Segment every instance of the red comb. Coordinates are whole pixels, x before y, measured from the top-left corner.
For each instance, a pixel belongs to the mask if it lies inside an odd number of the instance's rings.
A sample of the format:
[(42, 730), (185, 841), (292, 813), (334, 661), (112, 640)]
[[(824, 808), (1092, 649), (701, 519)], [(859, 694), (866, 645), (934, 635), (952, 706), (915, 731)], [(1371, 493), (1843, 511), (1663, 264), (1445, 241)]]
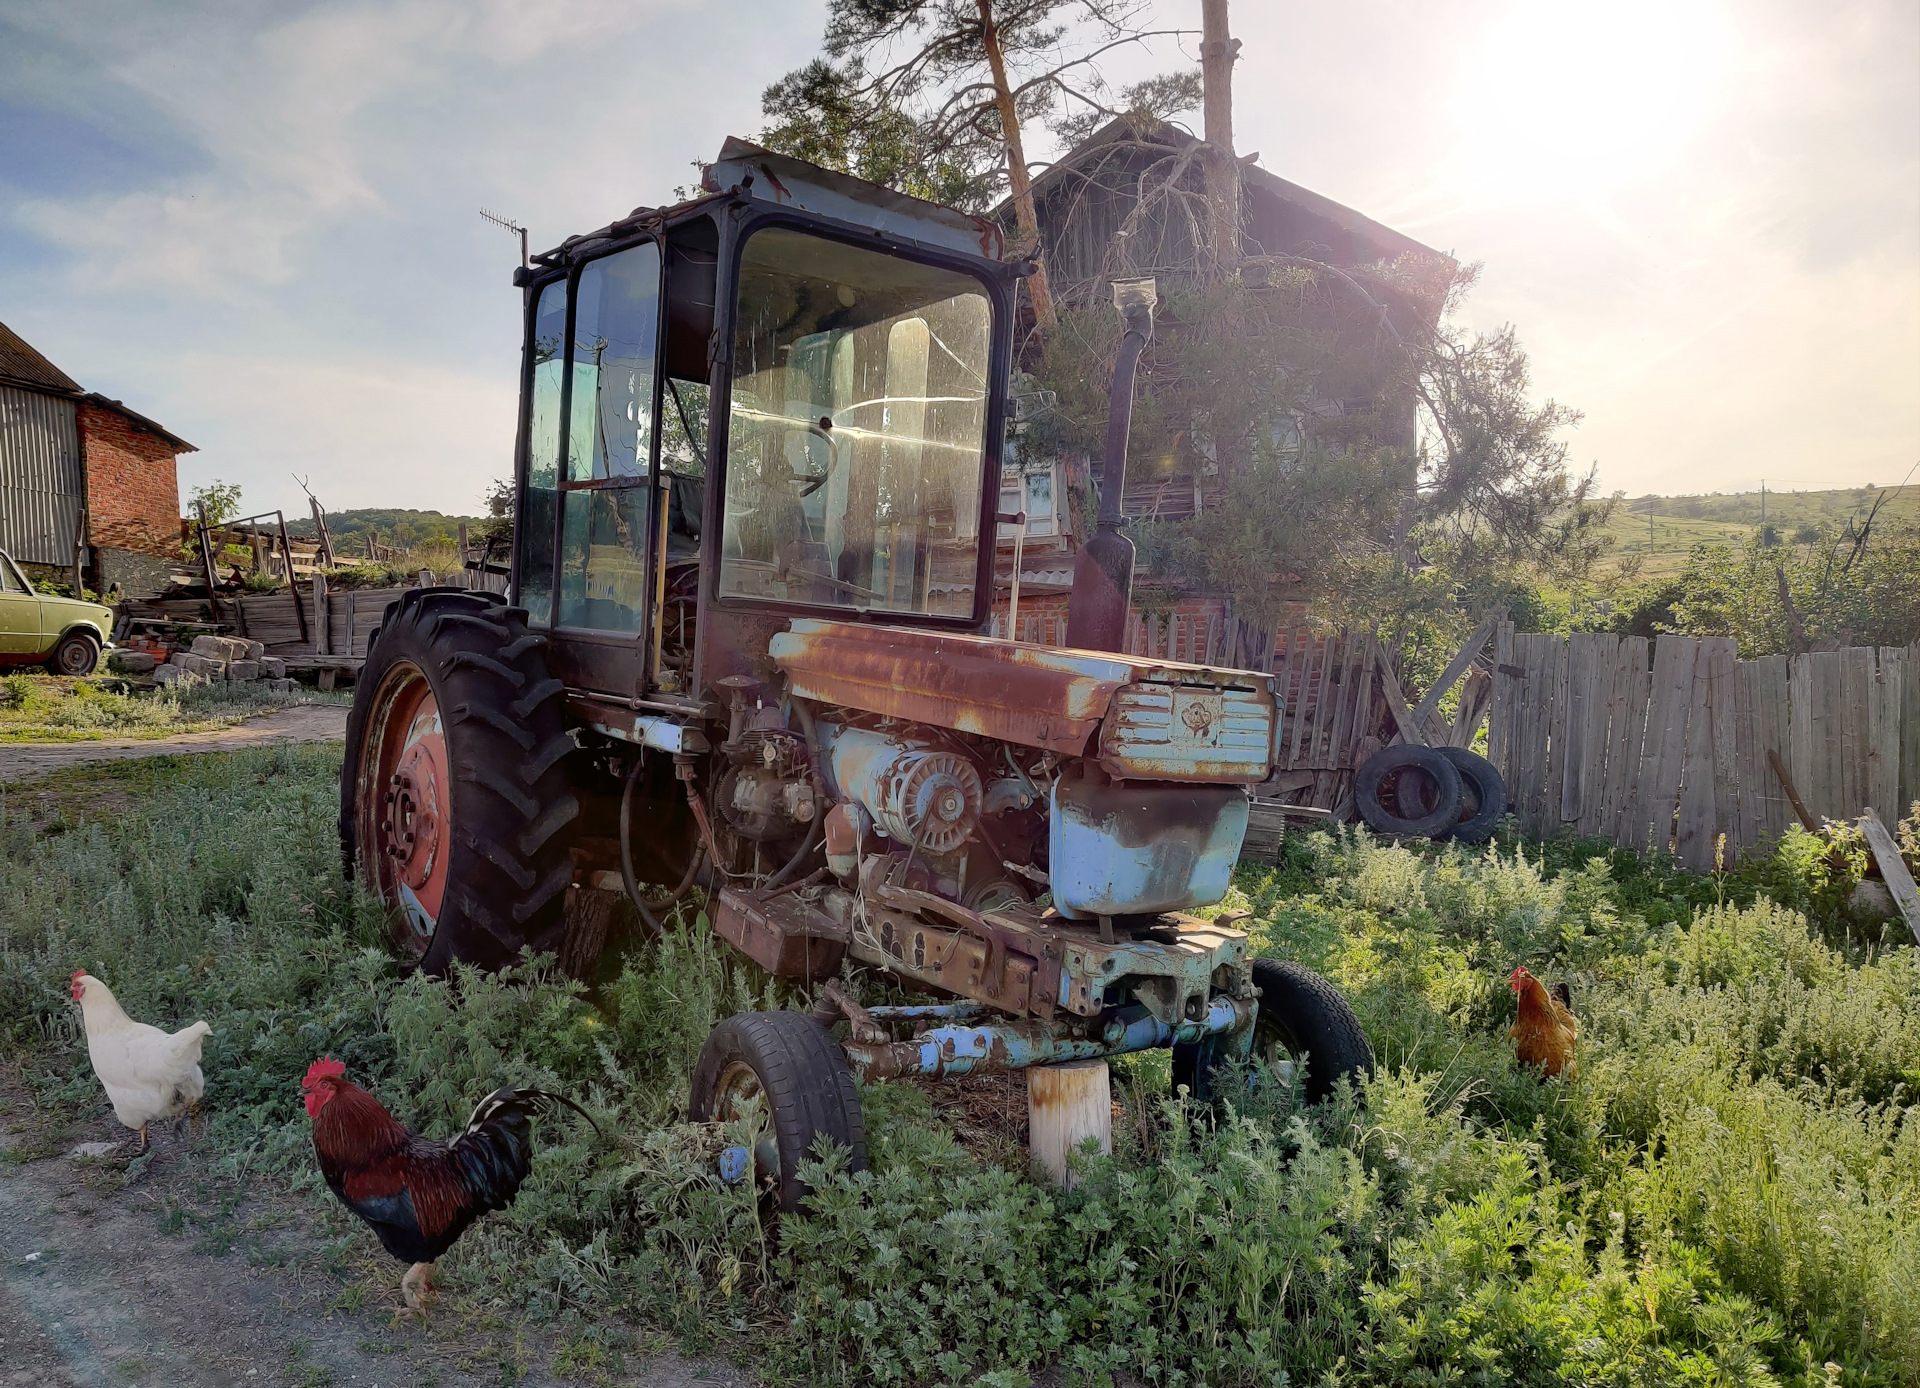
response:
[(344, 1064), (329, 1056), (315, 1061), (310, 1067), (303, 1081), (303, 1088), (310, 1088), (322, 1080), (342, 1078), (346, 1070)]
[(78, 981), (87, 971), (83, 968), (79, 968), (74, 971), (70, 978), (70, 983)]

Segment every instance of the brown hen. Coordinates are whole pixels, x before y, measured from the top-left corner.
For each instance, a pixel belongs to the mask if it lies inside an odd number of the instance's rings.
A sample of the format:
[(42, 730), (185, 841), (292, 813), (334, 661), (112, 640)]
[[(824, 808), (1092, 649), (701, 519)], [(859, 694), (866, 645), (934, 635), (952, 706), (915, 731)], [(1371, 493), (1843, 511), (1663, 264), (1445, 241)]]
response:
[(1580, 1026), (1566, 1003), (1570, 998), (1563, 983), (1551, 991), (1522, 965), (1514, 970), (1509, 981), (1519, 998), (1518, 1016), (1510, 1031), (1521, 1064), (1540, 1067), (1546, 1076), (1573, 1075), (1576, 1069), (1575, 1046)]

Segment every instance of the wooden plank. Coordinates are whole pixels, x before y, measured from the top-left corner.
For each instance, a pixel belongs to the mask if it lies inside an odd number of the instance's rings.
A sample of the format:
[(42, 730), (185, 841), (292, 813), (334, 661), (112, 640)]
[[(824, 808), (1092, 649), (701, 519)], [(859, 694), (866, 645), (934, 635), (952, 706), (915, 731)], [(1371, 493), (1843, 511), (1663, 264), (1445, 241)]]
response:
[(1481, 623), (1446, 668), (1439, 680), (1427, 693), (1413, 711), (1414, 723), (1423, 728), (1441, 700), (1481, 651), (1493, 634), (1497, 619), (1490, 617)]
[(1584, 837), (1610, 836), (1606, 793), (1611, 729), (1618, 713), (1616, 687), (1619, 676), (1619, 637), (1596, 634), (1593, 639), (1593, 682), (1583, 729), (1581, 809), (1577, 832)]
[(1844, 709), (1843, 744), (1845, 751), (1842, 816), (1853, 819), (1868, 802), (1868, 754), (1870, 742), (1869, 721), (1874, 679), (1873, 651), (1869, 648), (1849, 648), (1843, 652)]
[(1510, 788), (1514, 782), (1511, 755), (1514, 720), (1523, 687), (1514, 654), (1514, 631), (1512, 622), (1503, 622), (1497, 625), (1494, 647), (1494, 683), (1488, 718), (1488, 757)]
[(1684, 755), (1687, 702), (1691, 687), (1698, 642), (1690, 638), (1663, 635), (1656, 639), (1649, 686), (1649, 701), (1643, 743), (1638, 766), (1635, 798), (1623, 841), (1638, 852), (1668, 853)]
[(1798, 793), (1785, 762), (1776, 751), (1768, 750), (1768, 758), (1783, 793), (1792, 807), (1801, 826), (1809, 832), (1817, 832), (1819, 825)]
[(1516, 678), (1516, 699), (1509, 757), (1511, 769), (1507, 776), (1511, 805), (1525, 832), (1537, 832), (1537, 820), (1532, 803), (1537, 781), (1532, 774), (1535, 763), (1535, 738), (1540, 700), (1543, 696), (1543, 682), (1538, 653), (1541, 637), (1533, 632), (1515, 635), (1513, 660), (1522, 674)]
[(1794, 779), (1809, 809), (1818, 820), (1831, 815), (1840, 797), (1831, 787), (1835, 779), (1840, 757), (1837, 717), (1839, 705), (1839, 656), (1832, 652), (1814, 652), (1807, 656), (1808, 757), (1805, 767), (1794, 765)]
[(1592, 714), (1596, 639), (1592, 633), (1576, 633), (1567, 639), (1567, 678), (1565, 695), (1556, 710), (1553, 739), (1558, 767), (1558, 817), (1563, 824), (1575, 826), (1583, 819), (1586, 725)]
[(1724, 838), (1724, 850), (1710, 847), (1710, 853), (1724, 852), (1723, 862), (1730, 866), (1737, 857), (1741, 816), (1738, 763), (1740, 754), (1736, 723), (1737, 644), (1729, 638), (1716, 638), (1708, 643), (1709, 696), (1713, 787), (1714, 795), (1710, 839)]
[(1570, 643), (1566, 638), (1552, 637), (1553, 704), (1549, 720), (1549, 757), (1543, 789), (1546, 797), (1545, 813), (1549, 832), (1559, 833), (1566, 827), (1559, 814), (1563, 783), (1568, 766), (1572, 739), (1565, 731), (1565, 713), (1570, 701)]
[(1920, 893), (1888, 830), (1871, 808), (1860, 817), (1860, 825), (1884, 881), (1914, 936), (1916, 943), (1920, 943)]
[(1697, 644), (1691, 682), (1685, 702), (1687, 725), (1685, 734), (1674, 853), (1683, 867), (1701, 873), (1713, 869), (1716, 806), (1713, 676), (1712, 668), (1717, 648), (1727, 643), (1725, 638), (1705, 638)]
[(1531, 668), (1535, 673), (1531, 680), (1536, 690), (1533, 702), (1533, 725), (1528, 765), (1525, 772), (1534, 834), (1545, 837), (1558, 828), (1557, 785), (1551, 780), (1553, 723), (1558, 705), (1558, 681), (1565, 654), (1565, 639), (1550, 635), (1537, 635)]
[(1298, 667), (1298, 691), (1296, 701), (1297, 712), (1293, 725), (1288, 763), (1289, 767), (1302, 765), (1302, 752), (1310, 716), (1310, 703), (1314, 694), (1315, 649), (1311, 632), (1303, 632), (1303, 642)]
[(1899, 736), (1904, 654), (1899, 648), (1886, 647), (1879, 649), (1877, 667), (1869, 692), (1866, 804), (1884, 820), (1896, 822), (1901, 818), (1903, 807), (1898, 803), (1900, 756)]
[(1785, 655), (1770, 655), (1752, 662), (1755, 737), (1753, 759), (1759, 767), (1757, 778), (1762, 805), (1761, 836), (1767, 840), (1779, 840), (1795, 817), (1781, 784), (1768, 762), (1769, 756), (1777, 757), (1783, 767), (1788, 764), (1790, 718), (1789, 661)]
[(1906, 651), (1901, 743), (1903, 750), (1903, 762), (1901, 802), (1907, 813), (1913, 813), (1913, 807), (1920, 802), (1920, 641), (1908, 646)]
[(1622, 827), (1630, 815), (1636, 775), (1645, 729), (1649, 673), (1649, 647), (1645, 637), (1623, 637), (1616, 648), (1615, 706), (1610, 722), (1601, 836), (1632, 847)]
[(1730, 850), (1743, 851), (1760, 843), (1765, 837), (1767, 783), (1773, 775), (1761, 750), (1767, 745), (1762, 734), (1763, 715), (1760, 710), (1761, 671), (1757, 661), (1740, 661), (1734, 665), (1732, 759), (1730, 765), (1737, 793), (1737, 831), (1730, 831)]
[(1812, 656), (1804, 653), (1791, 657), (1789, 664), (1789, 732), (1788, 745), (1783, 751), (1793, 783), (1799, 789), (1804, 805), (1806, 793), (1811, 787), (1814, 758), (1813, 754), (1812, 693)]
[(1903, 759), (1901, 802), (1906, 814), (1912, 814), (1915, 803), (1920, 803), (1920, 642), (1906, 647), (1901, 740)]
[(1384, 699), (1398, 729), (1400, 741), (1416, 745), (1425, 745), (1425, 741), (1407, 706), (1398, 678), (1384, 649), (1375, 652)]

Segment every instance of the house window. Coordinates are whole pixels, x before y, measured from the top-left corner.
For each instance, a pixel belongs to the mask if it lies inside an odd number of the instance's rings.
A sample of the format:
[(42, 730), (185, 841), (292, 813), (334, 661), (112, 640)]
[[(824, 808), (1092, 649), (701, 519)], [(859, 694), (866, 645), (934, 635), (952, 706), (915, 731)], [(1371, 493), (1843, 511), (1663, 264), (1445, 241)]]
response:
[[(1024, 510), (1027, 516), (1026, 538), (1057, 536), (1063, 529), (1056, 506), (1055, 466), (1050, 464), (1033, 470), (1028, 470), (1003, 476), (999, 507), (1003, 514), (1012, 514)], [(1013, 526), (1001, 525), (998, 536), (1003, 541), (1011, 541), (1015, 532)]]

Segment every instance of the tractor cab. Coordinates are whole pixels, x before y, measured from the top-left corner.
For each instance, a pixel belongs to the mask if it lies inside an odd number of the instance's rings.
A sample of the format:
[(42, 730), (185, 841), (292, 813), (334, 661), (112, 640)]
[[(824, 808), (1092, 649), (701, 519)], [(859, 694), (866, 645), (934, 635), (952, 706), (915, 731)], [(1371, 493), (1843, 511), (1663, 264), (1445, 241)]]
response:
[(1010, 352), (1011, 287), (1023, 268), (998, 261), (996, 229), (976, 219), (734, 141), (706, 172), (707, 195), (671, 209), (646, 209), (539, 256), (523, 274), (527, 312), (514, 590), (530, 626), (552, 633), (554, 672), (570, 689), (671, 712), (703, 706), (727, 676), (764, 674), (767, 635), (797, 615), (976, 631), (987, 621)]

